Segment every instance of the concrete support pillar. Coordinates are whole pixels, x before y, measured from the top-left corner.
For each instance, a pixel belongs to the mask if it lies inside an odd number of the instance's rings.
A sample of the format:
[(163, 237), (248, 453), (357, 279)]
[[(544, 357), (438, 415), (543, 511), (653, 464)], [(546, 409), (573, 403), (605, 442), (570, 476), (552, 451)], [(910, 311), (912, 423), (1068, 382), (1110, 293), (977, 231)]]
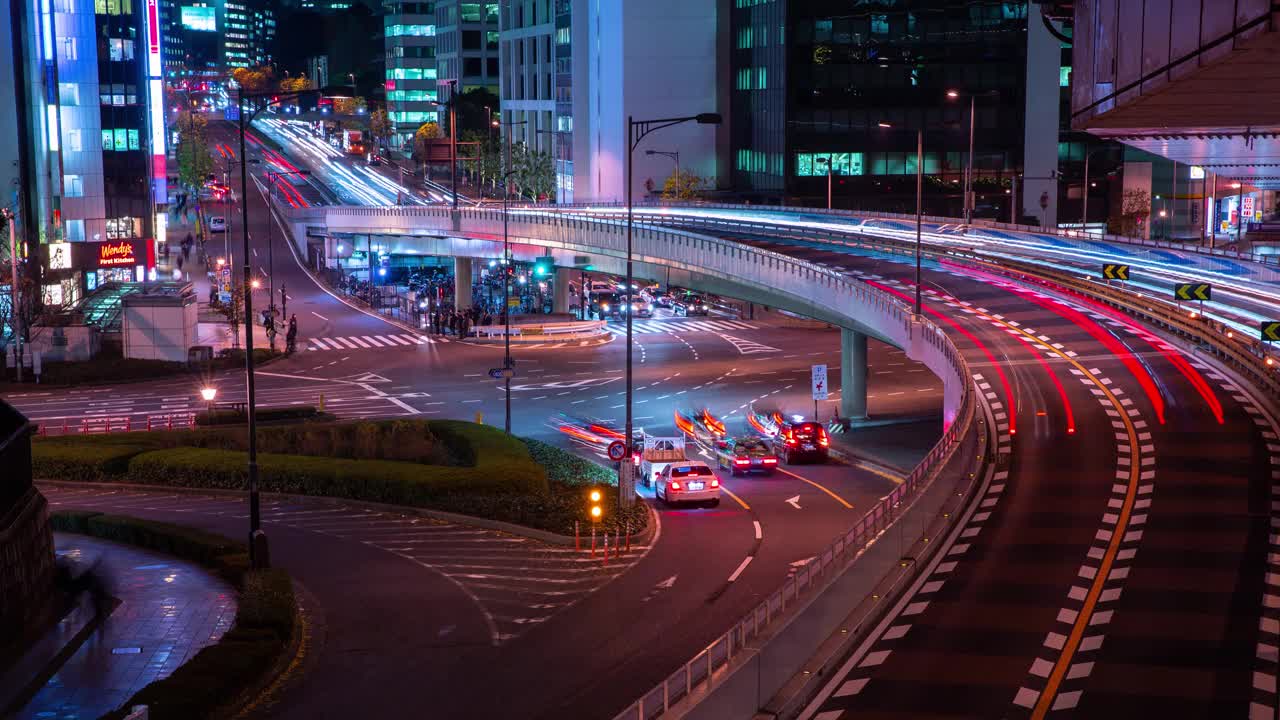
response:
[(570, 284), (573, 271), (571, 268), (557, 268), (553, 283), (554, 285), (553, 312), (557, 314), (568, 314), (571, 302)]
[(472, 307), (472, 289), (473, 285), (472, 268), (472, 257), (454, 257), (455, 283), (455, 305), (458, 310), (464, 310)]
[(841, 417), (854, 420), (863, 420), (867, 418), (867, 334), (845, 328), (841, 328), (841, 390), (840, 413)]

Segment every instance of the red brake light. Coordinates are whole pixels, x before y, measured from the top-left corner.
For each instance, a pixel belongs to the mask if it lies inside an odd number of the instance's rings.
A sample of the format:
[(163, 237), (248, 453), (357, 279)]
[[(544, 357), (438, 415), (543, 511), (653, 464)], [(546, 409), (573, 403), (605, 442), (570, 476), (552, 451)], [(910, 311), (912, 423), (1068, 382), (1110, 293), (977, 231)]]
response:
[(750, 460), (746, 458), (734, 458), (734, 465), (750, 465)]
[(681, 487), (679, 482), (672, 480), (669, 485), (669, 489), (679, 491)]
[(827, 447), (829, 444), (829, 439), (826, 432), (825, 428), (819, 428), (819, 444), (824, 447)]
[(718, 488), (719, 484), (718, 479), (714, 478), (711, 481), (711, 487), (714, 488)]
[(763, 463), (767, 465), (773, 464), (777, 464), (777, 458), (773, 457), (768, 457), (763, 459)]

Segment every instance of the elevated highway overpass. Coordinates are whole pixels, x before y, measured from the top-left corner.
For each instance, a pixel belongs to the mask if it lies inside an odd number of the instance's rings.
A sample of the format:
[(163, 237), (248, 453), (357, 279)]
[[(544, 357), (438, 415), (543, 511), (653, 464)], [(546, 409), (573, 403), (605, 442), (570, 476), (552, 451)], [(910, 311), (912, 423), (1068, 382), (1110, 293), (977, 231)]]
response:
[[(991, 456), (1000, 463), (959, 490), (976, 503), (938, 539), (936, 562), (914, 566), (900, 604), (862, 616), (850, 654), (785, 662), (768, 651), (775, 636), (738, 622), (682, 670), (652, 669), (654, 687), (618, 717), (654, 717), (671, 705), (692, 718), (748, 708), (794, 712), (818, 695), (801, 717), (839, 717), (859, 711), (929, 714), (962, 707), (968, 715), (988, 717), (1077, 709), (1081, 714), (1262, 715), (1275, 712), (1276, 648), (1280, 597), (1271, 563), (1280, 553), (1270, 527), (1280, 460), (1274, 404), (1280, 388), (1266, 349), (1233, 331), (1274, 307), (1276, 268), (1265, 261), (1175, 248), (1037, 235), (1018, 228), (956, 228), (944, 218), (932, 218), (925, 235), (924, 314), (912, 317), (914, 229), (903, 218), (831, 216), (823, 213), (706, 208), (642, 211), (634, 241), (639, 274), (763, 302), (834, 323), (850, 338), (840, 378), (857, 396), (856, 338), (871, 336), (901, 347), (943, 379), (951, 430), (967, 430), (973, 402), (991, 421)], [(494, 257), (500, 254), (501, 212), (423, 208), (326, 208), (286, 211), (293, 235), (376, 236), (396, 252)], [(587, 260), (599, 271), (621, 272), (626, 239), (615, 209), (513, 210), (509, 232), (521, 258), (551, 252), (564, 267)], [(1169, 283), (1205, 275), (1220, 284), (1224, 299), (1208, 323), (1157, 297)], [(1135, 291), (1091, 280), (1102, 258), (1130, 261), (1145, 283)], [(916, 469), (919, 480), (937, 471), (931, 466)]]

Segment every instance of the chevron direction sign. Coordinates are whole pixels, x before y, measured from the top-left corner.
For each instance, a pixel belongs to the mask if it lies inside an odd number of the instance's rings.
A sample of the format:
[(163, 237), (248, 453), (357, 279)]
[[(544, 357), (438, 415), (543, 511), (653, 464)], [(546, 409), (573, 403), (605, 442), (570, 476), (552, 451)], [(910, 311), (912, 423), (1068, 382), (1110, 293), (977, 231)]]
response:
[(1175, 285), (1174, 300), (1207, 301), (1211, 300), (1212, 286), (1206, 283), (1185, 283)]
[(1103, 278), (1109, 280), (1122, 280), (1126, 281), (1130, 279), (1129, 274), (1129, 265), (1113, 264), (1103, 264)]
[(1261, 323), (1261, 339), (1270, 342), (1280, 341), (1280, 321), (1265, 321)]

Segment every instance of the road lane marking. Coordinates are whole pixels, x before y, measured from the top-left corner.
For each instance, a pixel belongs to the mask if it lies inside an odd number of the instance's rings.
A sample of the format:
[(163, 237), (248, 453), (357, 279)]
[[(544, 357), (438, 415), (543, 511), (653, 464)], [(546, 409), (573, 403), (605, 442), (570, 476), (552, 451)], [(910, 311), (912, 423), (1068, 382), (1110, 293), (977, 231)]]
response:
[(311, 311), (313, 315), (314, 315), (324, 321), (328, 322), (329, 320), (328, 318), (313, 311)]
[(758, 520), (753, 520), (753, 522), (755, 533), (755, 540), (762, 540), (762, 526)]
[(735, 582), (736, 580), (751, 562), (755, 556), (746, 556), (744, 559), (734, 572), (728, 579), (729, 584)]
[(784, 468), (776, 468), (781, 472), (804, 482), (820, 490), (841, 504), (847, 509), (852, 509), (853, 506), (833, 491), (818, 483), (801, 476)]
[(722, 481), (720, 488), (723, 492), (727, 494), (739, 504), (743, 509), (749, 511), (751, 507), (740, 497), (727, 488)]

